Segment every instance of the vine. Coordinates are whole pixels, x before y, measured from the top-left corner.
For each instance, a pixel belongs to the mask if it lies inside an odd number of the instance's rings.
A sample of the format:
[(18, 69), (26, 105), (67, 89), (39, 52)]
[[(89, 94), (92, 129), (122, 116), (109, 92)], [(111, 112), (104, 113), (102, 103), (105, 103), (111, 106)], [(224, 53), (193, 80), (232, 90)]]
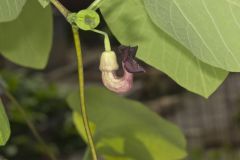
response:
[[(158, 20), (165, 10), (161, 10), (161, 2), (154, 0), (149, 0), (160, 7), (155, 7), (150, 2), (149, 5), (143, 1), (119, 0), (91, 0), (95, 1), (87, 7), (76, 12), (72, 12), (59, 0), (22, 1), (16, 8), (16, 3), (5, 0), (1, 0), (0, 6), (3, 10), (0, 19), (0, 28), (2, 35), (0, 39), (1, 43), (0, 47), (1, 55), (15, 63), (26, 67), (30, 67), (36, 69), (42, 69), (46, 67), (50, 52), (53, 33), (52, 27), (53, 21), (50, 4), (54, 5), (57, 9), (65, 18), (72, 28), (74, 47), (76, 50), (76, 66), (70, 67), (79, 69), (77, 73), (79, 86), (77, 93), (73, 93), (66, 97), (68, 104), (73, 111), (72, 117), (75, 126), (80, 135), (86, 140), (87, 148), (84, 159), (99, 160), (103, 158), (108, 159), (148, 159), (151, 157), (155, 159), (179, 159), (186, 156), (186, 145), (184, 137), (180, 130), (169, 123), (164, 121), (151, 112), (143, 105), (132, 101), (107, 91), (101, 87), (92, 87), (84, 88), (85, 82), (81, 41), (82, 36), (78, 35), (80, 30), (94, 32), (103, 37), (105, 50), (101, 53), (99, 69), (101, 71), (102, 81), (105, 87), (114, 92), (120, 94), (129, 92), (133, 85), (134, 74), (140, 72), (145, 72), (144, 68), (138, 63), (138, 58), (157, 69), (164, 71), (171, 77), (188, 89), (200, 94), (207, 96), (220, 84), (227, 75), (217, 70), (215, 76), (209, 75), (211, 69), (215, 70), (214, 66), (207, 66), (191, 56), (190, 52), (171, 38), (171, 35), (166, 37), (164, 30), (159, 26), (164, 24), (166, 19), (158, 24)], [(47, 141), (39, 134), (36, 127), (29, 116), (24, 109), (11, 92), (6, 86), (6, 98), (13, 104), (23, 117), (37, 142), (40, 143), (42, 153), (48, 155), (47, 159), (56, 160), (60, 154), (56, 152), (49, 146)], [(4, 104), (0, 99), (0, 119), (6, 125), (0, 125), (0, 136), (3, 132), (4, 136), (0, 137), (0, 146), (7, 145), (11, 132), (9, 121), (5, 109)], [(117, 52), (113, 51), (108, 34), (97, 28), (101, 21), (100, 14), (97, 10), (101, 6), (101, 14), (112, 33), (119, 42), (128, 46), (119, 45)], [(38, 97), (39, 88), (31, 85), (31, 89), (36, 93), (37, 98), (23, 103), (38, 106), (42, 104), (33, 102), (41, 102), (46, 100)], [(194, 75), (196, 82), (186, 82), (184, 76)], [(206, 79), (210, 86), (214, 83), (215, 86), (208, 89), (206, 83), (197, 83)], [(33, 119), (44, 120), (40, 114), (38, 118), (35, 114)], [(179, 62), (177, 69), (180, 74), (175, 74), (176, 70), (175, 62)], [(60, 142), (55, 145), (57, 150), (60, 149)], [(96, 128), (96, 132), (92, 130), (91, 122)], [(138, 147), (133, 149), (131, 147), (137, 142)], [(123, 71), (120, 77), (118, 73), (119, 69)], [(54, 96), (57, 96), (55, 90), (51, 90)], [(27, 31), (25, 26), (29, 26), (32, 29)], [(164, 136), (168, 133), (175, 133), (174, 135)], [(10, 12), (16, 14), (9, 18)], [(18, 153), (10, 156), (18, 157)], [(46, 24), (40, 28), (39, 24)], [(94, 101), (87, 98), (94, 97)], [(60, 101), (61, 106), (66, 104)], [(185, 73), (186, 67), (190, 69)], [(13, 85), (20, 83), (8, 83)], [(66, 127), (64, 131), (70, 131)], [(164, 153), (167, 149), (170, 153)], [(47, 100), (48, 105), (52, 103)], [(68, 136), (75, 136), (69, 133)], [(69, 138), (60, 136), (59, 138)], [(68, 127), (67, 123), (63, 126)], [(22, 89), (16, 90), (22, 92)], [(157, 17), (157, 21), (153, 20)], [(218, 73), (221, 74), (219, 78)], [(25, 41), (27, 41), (27, 47)]]
[[(79, 88), (80, 102), (81, 110), (82, 114), (82, 118), (84, 126), (85, 132), (87, 136), (88, 143), (90, 148), (93, 160), (97, 160), (97, 155), (96, 150), (91, 132), (85, 103), (84, 86), (84, 77), (83, 64), (81, 48), (80, 38), (78, 30), (80, 28), (84, 30), (91, 30), (98, 33), (103, 34), (105, 38), (105, 49), (107, 50), (111, 50), (110, 45), (109, 39), (107, 34), (101, 31), (94, 29), (99, 23), (99, 19), (98, 14), (94, 11), (90, 9), (81, 11), (78, 13), (72, 13), (67, 9), (57, 0), (51, 0), (51, 2), (61, 13), (71, 25), (73, 34), (76, 51), (78, 67)], [(89, 24), (82, 19), (88, 13), (92, 14), (90, 15), (97, 18), (97, 22), (95, 24), (89, 23)], [(96, 9), (96, 5), (99, 4), (100, 0), (98, 3), (94, 2), (92, 7)]]
[(88, 141), (92, 155), (93, 160), (97, 160), (97, 155), (93, 140), (89, 124), (89, 122), (87, 114), (85, 102), (84, 87), (84, 78), (83, 65), (82, 56), (80, 40), (78, 29), (74, 26), (72, 26), (72, 30), (74, 38), (75, 45), (77, 57), (78, 69), (79, 87), (80, 99), (81, 109), (84, 125), (84, 126)]

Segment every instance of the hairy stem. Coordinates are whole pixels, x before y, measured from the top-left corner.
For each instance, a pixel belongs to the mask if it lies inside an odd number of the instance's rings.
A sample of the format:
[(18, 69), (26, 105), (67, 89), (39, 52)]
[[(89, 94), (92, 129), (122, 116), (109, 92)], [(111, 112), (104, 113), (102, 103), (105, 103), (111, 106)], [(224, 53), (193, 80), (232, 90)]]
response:
[(97, 10), (100, 6), (101, 4), (104, 0), (96, 0), (87, 8), (93, 10)]
[(80, 39), (79, 35), (78, 28), (72, 26), (73, 36), (74, 36), (74, 40), (76, 51), (77, 56), (78, 70), (79, 85), (80, 101), (81, 105), (81, 109), (83, 120), (85, 130), (87, 135), (88, 143), (89, 144), (92, 155), (93, 160), (97, 160), (97, 155), (93, 140), (89, 124), (86, 108), (85, 102), (84, 85), (84, 81), (83, 64), (81, 48)]
[(16, 106), (18, 110), (21, 114), (25, 121), (26, 121), (27, 125), (31, 131), (33, 135), (38, 142), (43, 148), (46, 153), (51, 160), (57, 160), (57, 158), (56, 158), (54, 153), (51, 150), (47, 144), (40, 135), (35, 127), (33, 123), (28, 117), (24, 109), (23, 108), (14, 96), (6, 89), (5, 92), (6, 95), (12, 102)]
[(51, 2), (59, 11), (65, 18), (67, 18), (70, 12), (70, 11), (63, 6), (58, 0), (50, 0)]
[[(74, 40), (76, 50), (78, 67), (79, 86), (80, 100), (81, 109), (83, 120), (85, 131), (87, 136), (88, 142), (92, 155), (93, 160), (97, 160), (97, 155), (93, 140), (90, 128), (88, 119), (87, 114), (85, 103), (84, 86), (84, 81), (83, 64), (81, 48), (79, 33), (77, 28), (72, 24), (72, 28)], [(50, 0), (53, 5), (58, 9), (67, 20), (69, 20), (68, 17), (71, 13), (68, 9), (67, 9), (57, 0)]]

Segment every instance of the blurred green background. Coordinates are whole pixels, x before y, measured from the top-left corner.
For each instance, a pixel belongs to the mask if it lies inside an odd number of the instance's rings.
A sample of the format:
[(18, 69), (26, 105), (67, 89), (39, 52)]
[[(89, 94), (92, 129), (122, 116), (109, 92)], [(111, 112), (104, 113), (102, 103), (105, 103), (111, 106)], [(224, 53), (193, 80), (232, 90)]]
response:
[[(188, 147), (189, 155), (187, 160), (240, 160), (240, 74), (231, 74), (218, 91), (207, 100), (189, 92), (179, 86), (172, 80), (164, 74), (142, 63), (148, 72), (136, 76), (133, 90), (125, 96), (145, 104), (152, 110), (176, 124), (182, 129), (188, 141)], [(81, 138), (78, 134), (72, 121), (71, 110), (68, 106), (65, 99), (69, 92), (77, 88), (77, 68), (70, 27), (56, 10), (54, 10), (54, 40), (51, 56), (47, 68), (42, 71), (38, 71), (20, 67), (0, 57), (0, 73), (1, 77), (8, 85), (10, 90), (25, 109), (28, 115), (35, 125), (40, 133), (48, 143), (53, 151), (63, 160), (77, 160), (81, 159), (85, 150), (86, 146)], [(12, 133), (10, 141), (5, 147), (0, 148), (0, 160), (45, 160), (49, 159), (44, 155), (42, 146), (37, 143), (18, 110), (8, 100), (0, 90), (10, 120)], [(102, 86), (100, 74), (98, 69), (100, 53), (103, 51), (103, 41), (102, 37), (90, 32), (80, 32), (83, 47), (84, 59), (85, 77), (86, 85), (97, 85)], [(71, 11), (76, 11), (89, 5), (90, 1), (61, 0)], [(119, 44), (111, 35), (111, 40), (116, 49)], [(104, 22), (100, 26), (101, 29), (110, 33)]]

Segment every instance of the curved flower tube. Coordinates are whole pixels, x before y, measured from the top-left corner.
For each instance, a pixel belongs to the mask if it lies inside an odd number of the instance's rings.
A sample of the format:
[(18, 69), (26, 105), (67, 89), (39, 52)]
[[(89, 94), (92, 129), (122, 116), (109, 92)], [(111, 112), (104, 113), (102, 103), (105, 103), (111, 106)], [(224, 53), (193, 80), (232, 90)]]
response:
[(110, 90), (117, 93), (123, 93), (127, 92), (132, 88), (133, 80), (133, 74), (128, 72), (127, 72), (125, 68), (122, 69), (124, 69), (124, 73), (123, 77), (118, 77), (116, 74), (116, 70), (114, 71), (102, 71), (102, 80), (105, 86)]
[(133, 49), (129, 47), (121, 46), (119, 49), (123, 57), (122, 63), (122, 67), (125, 74), (121, 77), (116, 76), (116, 72), (119, 68), (115, 52), (111, 51), (107, 51), (103, 52), (100, 61), (100, 65), (99, 69), (101, 70), (102, 74), (102, 80), (105, 86), (110, 90), (117, 93), (123, 93), (127, 92), (132, 88), (133, 82), (133, 73), (136, 72), (140, 72), (144, 71), (144, 69), (138, 65), (136, 61), (133, 59), (136, 53), (132, 54), (130, 53), (132, 52), (136, 52), (137, 48)]
[(104, 53), (103, 51), (100, 61), (100, 65), (99, 69), (101, 70), (102, 74), (102, 80), (105, 86), (110, 90), (117, 93), (124, 93), (130, 90), (132, 86), (133, 80), (133, 74), (126, 71), (126, 70), (123, 66), (124, 72), (124, 73), (123, 77), (119, 77), (116, 75), (116, 71), (117, 71), (119, 67), (117, 61), (116, 55), (115, 52), (111, 51), (105, 51)]

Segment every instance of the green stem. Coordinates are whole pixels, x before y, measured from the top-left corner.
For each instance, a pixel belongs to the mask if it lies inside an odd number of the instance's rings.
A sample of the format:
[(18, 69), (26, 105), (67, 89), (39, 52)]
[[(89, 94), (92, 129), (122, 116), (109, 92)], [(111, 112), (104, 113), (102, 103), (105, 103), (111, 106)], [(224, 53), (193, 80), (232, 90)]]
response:
[[(97, 160), (97, 155), (93, 140), (90, 128), (88, 119), (87, 114), (85, 103), (84, 86), (84, 81), (83, 64), (81, 48), (79, 33), (77, 28), (72, 24), (72, 28), (74, 40), (77, 56), (78, 69), (79, 85), (80, 101), (81, 109), (83, 120), (85, 131), (87, 136), (88, 142), (92, 155), (93, 160)], [(53, 5), (60, 11), (65, 18), (69, 21), (69, 17), (71, 13), (71, 12), (64, 7), (58, 0), (50, 0)]]
[(80, 39), (79, 35), (78, 28), (77, 28), (73, 26), (72, 25), (72, 29), (74, 40), (76, 51), (77, 56), (78, 70), (79, 85), (80, 101), (81, 109), (83, 120), (85, 130), (87, 135), (88, 143), (89, 144), (92, 155), (93, 160), (97, 160), (97, 155), (93, 140), (89, 124), (86, 108), (85, 102), (84, 87), (84, 81), (83, 64), (81, 48)]
[(13, 95), (6, 89), (5, 88), (5, 93), (6, 95), (12, 102), (17, 107), (18, 111), (19, 111), (26, 122), (33, 135), (38, 142), (43, 148), (48, 156), (51, 160), (57, 160), (57, 158), (56, 158), (54, 153), (53, 153), (49, 147), (40, 135), (32, 122), (28, 117), (24, 109), (23, 108)]
[(90, 30), (97, 33), (98, 33), (104, 36), (104, 40), (105, 50), (107, 51), (111, 51), (111, 46), (108, 34), (102, 31), (95, 29)]
[(88, 8), (88, 9), (93, 10), (97, 10), (100, 6), (104, 0), (95, 0)]
[(50, 0), (53, 5), (59, 10), (62, 15), (66, 18), (68, 17), (69, 13), (72, 13), (67, 9), (57, 0)]

